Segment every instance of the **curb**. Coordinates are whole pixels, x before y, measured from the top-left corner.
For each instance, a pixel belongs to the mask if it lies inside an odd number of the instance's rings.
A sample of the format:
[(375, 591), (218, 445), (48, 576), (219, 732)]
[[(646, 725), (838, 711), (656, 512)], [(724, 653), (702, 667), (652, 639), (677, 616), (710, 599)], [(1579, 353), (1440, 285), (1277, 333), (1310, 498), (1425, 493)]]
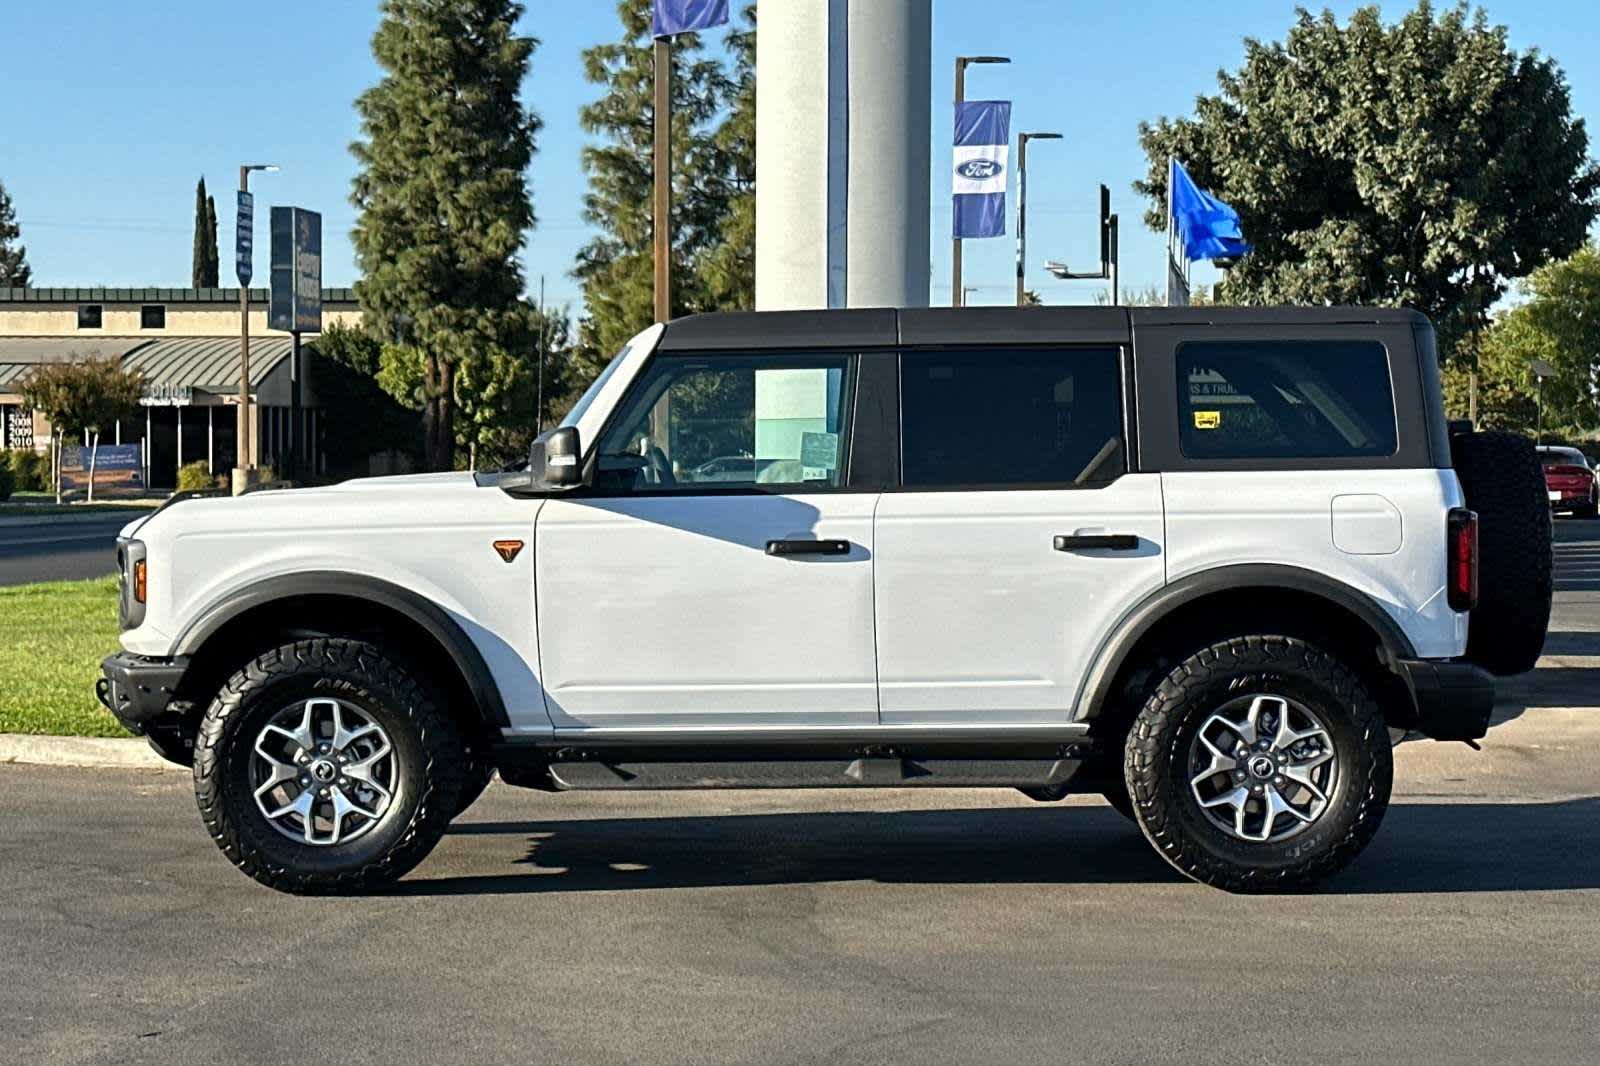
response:
[(161, 758), (142, 739), (95, 738), (0, 734), (0, 765), (30, 765), (87, 768), (128, 769), (162, 772), (179, 772), (185, 769)]

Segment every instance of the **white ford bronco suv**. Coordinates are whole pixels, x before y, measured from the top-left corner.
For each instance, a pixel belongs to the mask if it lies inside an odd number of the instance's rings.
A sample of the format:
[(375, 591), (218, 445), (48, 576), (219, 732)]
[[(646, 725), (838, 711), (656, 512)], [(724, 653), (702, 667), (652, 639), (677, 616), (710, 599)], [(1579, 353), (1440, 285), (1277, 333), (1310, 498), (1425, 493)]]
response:
[(101, 700), (166, 758), (191, 766), (204, 825), (232, 863), (267, 886), (299, 893), (368, 891), (413, 869), (498, 771), (505, 784), (539, 790), (848, 787), (1009, 787), (1045, 802), (1076, 792), (1102, 793), (1184, 875), (1233, 891), (1299, 889), (1343, 868), (1375, 834), (1391, 794), (1392, 742), (1406, 733), (1469, 743), (1487, 734), (1495, 675), (1530, 669), (1543, 643), (1550, 607), (1550, 516), (1531, 442), (1446, 425), (1431, 325), (1414, 312), (1370, 310), (1028, 308), (763, 313), (692, 317), (646, 330), (622, 351), (519, 472), (374, 478), (329, 487), (174, 500), (121, 537), (123, 649), (104, 663)]

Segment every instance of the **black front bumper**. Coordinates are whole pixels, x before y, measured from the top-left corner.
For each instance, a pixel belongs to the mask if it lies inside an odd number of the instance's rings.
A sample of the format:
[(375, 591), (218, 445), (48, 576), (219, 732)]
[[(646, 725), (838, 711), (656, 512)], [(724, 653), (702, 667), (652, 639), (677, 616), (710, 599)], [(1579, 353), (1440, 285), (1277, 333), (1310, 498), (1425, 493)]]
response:
[(170, 706), (189, 661), (185, 658), (166, 659), (142, 657), (125, 652), (120, 652), (105, 659), (101, 665), (102, 678), (97, 682), (96, 693), (101, 703), (132, 733), (144, 736), (172, 711)]
[(1495, 697), (1493, 675), (1474, 664), (1440, 660), (1399, 660), (1397, 665), (1413, 696), (1416, 717), (1411, 727), (1434, 739), (1445, 741), (1466, 741), (1482, 739), (1487, 734)]

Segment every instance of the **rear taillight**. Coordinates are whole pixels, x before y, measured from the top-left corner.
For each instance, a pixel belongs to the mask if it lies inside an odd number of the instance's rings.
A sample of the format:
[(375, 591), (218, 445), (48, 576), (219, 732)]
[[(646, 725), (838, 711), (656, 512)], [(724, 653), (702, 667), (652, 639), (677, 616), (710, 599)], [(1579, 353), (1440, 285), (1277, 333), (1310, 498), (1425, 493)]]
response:
[(1447, 592), (1449, 606), (1454, 610), (1462, 612), (1472, 610), (1478, 603), (1479, 581), (1478, 515), (1470, 510), (1457, 508), (1450, 511), (1447, 518), (1448, 541), (1448, 569)]

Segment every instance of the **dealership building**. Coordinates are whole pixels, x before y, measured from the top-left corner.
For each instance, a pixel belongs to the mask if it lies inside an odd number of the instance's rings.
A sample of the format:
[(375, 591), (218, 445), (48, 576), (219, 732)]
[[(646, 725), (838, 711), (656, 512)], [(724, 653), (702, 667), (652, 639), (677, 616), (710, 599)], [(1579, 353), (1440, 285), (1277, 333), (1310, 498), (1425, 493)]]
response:
[[(172, 488), (181, 465), (204, 460), (214, 473), (224, 474), (235, 464), (240, 355), (239, 289), (0, 288), (0, 447), (48, 450), (52, 428), (43, 417), (22, 408), (21, 381), (38, 364), (92, 358), (112, 358), (144, 379), (139, 415), (102, 431), (103, 443), (144, 444), (145, 482), (150, 488)], [(267, 328), (268, 290), (251, 289), (250, 389), (258, 462), (281, 469), (291, 432), (291, 336)], [(325, 419), (338, 413), (323, 410), (317, 395), (315, 337), (303, 343), (302, 436), (310, 469), (325, 470), (328, 459), (319, 444)], [(358, 325), (361, 317), (352, 289), (323, 290), (323, 324)]]

